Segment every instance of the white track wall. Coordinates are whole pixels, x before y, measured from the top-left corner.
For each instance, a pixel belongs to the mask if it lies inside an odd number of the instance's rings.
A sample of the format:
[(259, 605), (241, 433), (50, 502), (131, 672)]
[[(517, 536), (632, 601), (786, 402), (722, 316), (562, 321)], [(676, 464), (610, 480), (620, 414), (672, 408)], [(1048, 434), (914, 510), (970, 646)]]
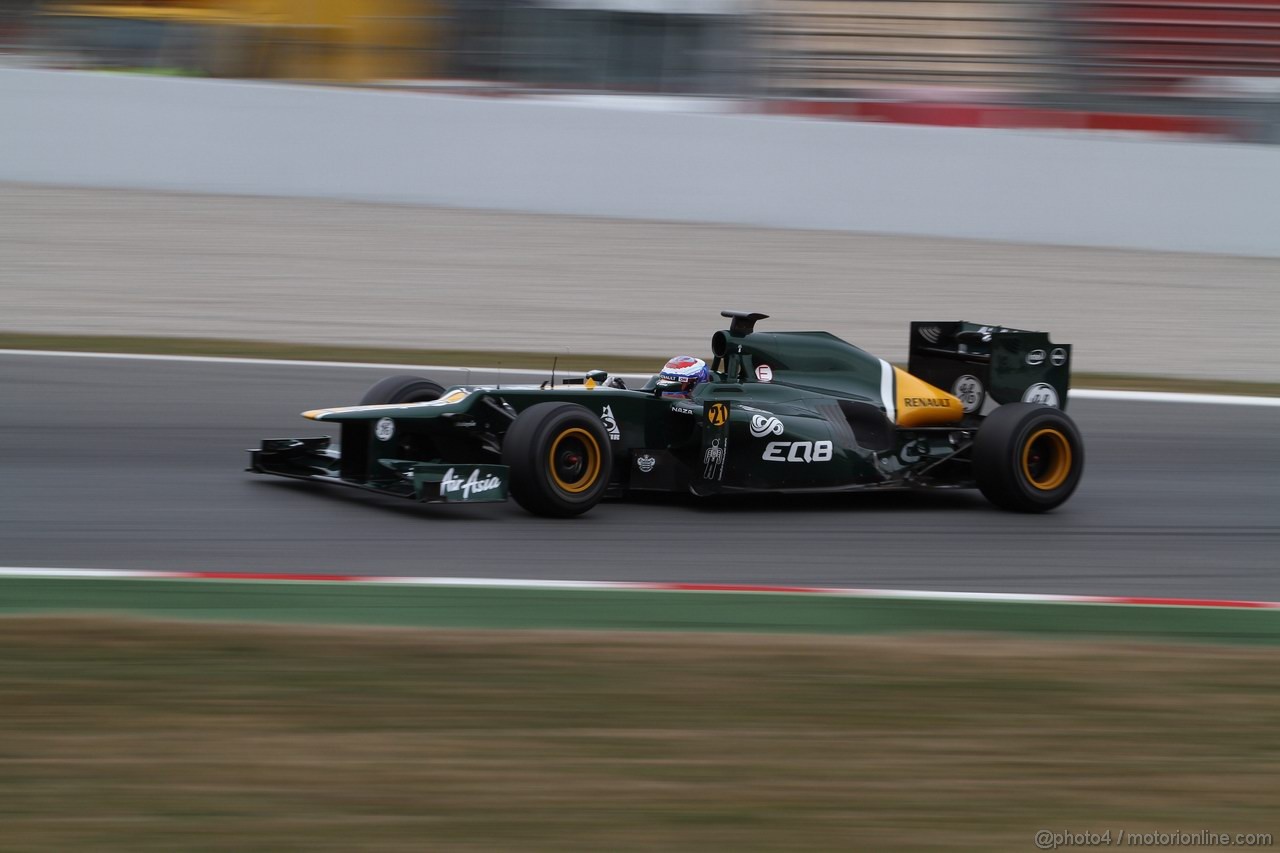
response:
[(1280, 146), (1092, 138), (1011, 131), (930, 128), (756, 116), (642, 111), (553, 103), (280, 85), (0, 69), (0, 181), (69, 185), (383, 201), (473, 208), (1120, 247), (1280, 256)]

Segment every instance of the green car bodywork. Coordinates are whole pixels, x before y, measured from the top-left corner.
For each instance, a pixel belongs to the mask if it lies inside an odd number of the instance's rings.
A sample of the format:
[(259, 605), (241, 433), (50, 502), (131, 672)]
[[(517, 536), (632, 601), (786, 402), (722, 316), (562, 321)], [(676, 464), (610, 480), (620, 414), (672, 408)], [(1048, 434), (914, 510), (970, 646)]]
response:
[[(453, 385), (434, 399), (311, 410), (304, 416), (341, 429), (341, 452), (326, 437), (270, 439), (251, 452), (250, 471), (347, 485), (426, 502), (479, 502), (505, 500), (511, 493), (531, 510), (541, 511), (521, 478), (535, 478), (575, 509), (544, 514), (578, 514), (579, 492), (592, 490), (590, 502), (642, 490), (710, 495), (743, 492), (817, 492), (877, 488), (984, 488), (970, 452), (988, 414), (1013, 404), (1027, 410), (1052, 409), (1059, 419), (1034, 433), (1036, 446), (1012, 447), (1009, 464), (1024, 471), (1036, 498), (1053, 491), (1056, 506), (1066, 476), (1073, 491), (1084, 455), (1073, 426), (1062, 412), (1069, 386), (1070, 346), (1052, 344), (1046, 334), (959, 322), (912, 323), (909, 367), (904, 371), (826, 332), (757, 332), (754, 325), (766, 315), (724, 312), (732, 324), (712, 337), (712, 379), (697, 386), (689, 397), (673, 397), (656, 377), (634, 390), (598, 371), (557, 385)], [(542, 418), (554, 409), (568, 419), (556, 435), (519, 438), (520, 448), (509, 447), (508, 434), (523, 416)], [(586, 478), (594, 471), (606, 480), (597, 485)], [(572, 410), (539, 404), (572, 404)]]

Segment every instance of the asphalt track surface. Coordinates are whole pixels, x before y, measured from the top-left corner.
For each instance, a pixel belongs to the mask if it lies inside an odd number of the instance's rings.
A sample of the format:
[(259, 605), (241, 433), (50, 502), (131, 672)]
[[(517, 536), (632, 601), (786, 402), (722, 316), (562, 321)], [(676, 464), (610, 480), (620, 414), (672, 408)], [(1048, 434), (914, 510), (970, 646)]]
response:
[(1088, 460), (1084, 482), (1069, 504), (1045, 516), (1019, 516), (992, 509), (977, 492), (720, 500), (661, 499), (603, 504), (579, 520), (536, 519), (512, 504), (457, 506), (424, 505), (353, 490), (246, 474), (246, 452), (262, 438), (322, 434), (322, 429), (296, 415), (305, 408), (352, 403), (387, 370), (322, 366), (252, 365), (0, 355), (0, 565), (435, 576), (797, 584), (941, 590), (1280, 599), (1280, 408), (1077, 400), (1071, 410), (1086, 437)]

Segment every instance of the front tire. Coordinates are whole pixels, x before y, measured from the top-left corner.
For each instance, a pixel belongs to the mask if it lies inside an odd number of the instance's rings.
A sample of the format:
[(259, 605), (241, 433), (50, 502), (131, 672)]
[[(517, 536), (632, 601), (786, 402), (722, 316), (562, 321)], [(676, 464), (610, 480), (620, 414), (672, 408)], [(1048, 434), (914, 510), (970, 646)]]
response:
[(502, 448), (502, 463), (510, 467), (510, 488), (512, 497), (528, 512), (549, 517), (572, 517), (588, 511), (602, 499), (609, 483), (612, 461), (608, 435), (597, 417), (578, 404), (549, 402), (536, 404), (520, 414), (507, 431)]
[(973, 446), (972, 463), (975, 480), (983, 495), (993, 504), (1007, 510), (1028, 513), (1046, 512), (1064, 503), (1078, 487), (1084, 464), (1084, 447), (1079, 431), (1072, 420), (1058, 409), (1043, 405), (1019, 402), (1002, 405), (986, 418), (979, 430)]
[(444, 392), (444, 387), (433, 381), (422, 377), (411, 375), (396, 375), (385, 378), (371, 387), (362, 398), (359, 405), (385, 405), (426, 402), (438, 399)]

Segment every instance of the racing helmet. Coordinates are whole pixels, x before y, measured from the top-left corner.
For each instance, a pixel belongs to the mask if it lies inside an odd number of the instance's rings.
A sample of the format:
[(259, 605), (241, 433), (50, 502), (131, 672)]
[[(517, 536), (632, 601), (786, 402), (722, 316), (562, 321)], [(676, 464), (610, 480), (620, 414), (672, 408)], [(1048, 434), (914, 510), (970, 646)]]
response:
[(680, 382), (680, 391), (663, 392), (663, 397), (689, 397), (699, 383), (708, 381), (710, 377), (710, 372), (704, 360), (691, 356), (684, 355), (674, 357), (668, 361), (659, 374), (659, 380), (665, 382)]

